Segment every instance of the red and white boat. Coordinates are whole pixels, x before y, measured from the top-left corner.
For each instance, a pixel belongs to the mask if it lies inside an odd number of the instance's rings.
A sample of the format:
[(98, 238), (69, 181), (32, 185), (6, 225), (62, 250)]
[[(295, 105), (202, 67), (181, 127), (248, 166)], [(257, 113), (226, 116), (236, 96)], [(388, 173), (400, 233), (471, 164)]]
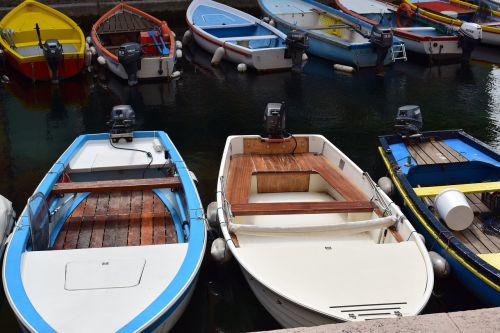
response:
[(174, 34), (168, 26), (167, 22), (158, 19), (126, 3), (120, 2), (100, 18), (93, 26), (91, 32), (91, 38), (97, 52), (104, 60), (109, 70), (123, 79), (128, 79), (129, 85), (135, 85), (139, 79), (167, 78), (172, 76), (176, 59), (176, 46)]

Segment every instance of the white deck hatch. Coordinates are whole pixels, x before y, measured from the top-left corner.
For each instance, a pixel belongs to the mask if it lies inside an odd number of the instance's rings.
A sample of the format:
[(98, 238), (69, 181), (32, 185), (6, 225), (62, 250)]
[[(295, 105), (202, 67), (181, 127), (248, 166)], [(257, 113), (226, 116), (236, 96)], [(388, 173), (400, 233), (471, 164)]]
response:
[(141, 258), (130, 258), (128, 259), (96, 260), (90, 261), (82, 261), (70, 262), (66, 265), (65, 290), (83, 290), (113, 288), (124, 288), (136, 286), (140, 283), (146, 260)]

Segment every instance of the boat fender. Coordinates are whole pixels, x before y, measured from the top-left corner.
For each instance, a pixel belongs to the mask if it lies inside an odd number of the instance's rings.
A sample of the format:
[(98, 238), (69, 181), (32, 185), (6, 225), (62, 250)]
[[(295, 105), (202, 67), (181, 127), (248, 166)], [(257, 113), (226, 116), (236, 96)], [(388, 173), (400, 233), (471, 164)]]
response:
[(440, 216), (445, 222), (450, 229), (457, 231), (466, 230), (472, 223), (474, 218), (474, 214), (472, 209), (468, 203), (464, 193), (456, 189), (449, 188), (442, 191), (435, 197), (434, 202), (436, 208)]
[(91, 48), (90, 47), (89, 42), (88, 44), (86, 41), (84, 50), (87, 51)]
[(103, 56), (99, 56), (97, 59), (98, 63), (102, 66), (106, 65), (106, 60)]
[(193, 171), (189, 170), (188, 172), (195, 185), (198, 185), (199, 181), (197, 177)]
[(416, 233), (419, 238), (420, 238), (424, 245), (425, 245), (425, 238), (422, 234), (418, 233)]
[(247, 65), (245, 63), (241, 63), (237, 65), (237, 69), (240, 73), (248, 71), (247, 70)]
[(213, 56), (211, 60), (211, 64), (214, 65), (218, 65), (221, 61), (225, 53), (225, 51), (224, 47), (218, 47), (215, 51)]
[(2, 75), (1, 78), (1, 82), (7, 84), (10, 82), (10, 78), (6, 75)]
[(269, 23), (270, 22), (270, 18), (267, 16), (266, 16), (262, 18), (262, 21), (266, 23)]
[(184, 45), (188, 45), (192, 40), (192, 32), (190, 30), (186, 30), (183, 36), (182, 40), (182, 44)]
[(183, 45), (184, 44), (180, 41), (176, 41), (175, 44), (176, 48), (178, 49), (182, 49)]
[(158, 138), (154, 138), (153, 141), (153, 148), (156, 152), (160, 153), (164, 151), (163, 146)]
[(272, 19), (271, 19), (268, 24), (274, 27), (275, 25), (275, 21)]
[(171, 74), (170, 78), (174, 79), (175, 78), (180, 77), (181, 73), (180, 71), (175, 71)]
[(92, 38), (89, 36), (87, 36), (86, 39), (86, 43), (90, 45), (91, 43), (92, 45)]
[(228, 248), (226, 242), (223, 238), (218, 238), (213, 241), (213, 242), (211, 246), (211, 255), (212, 257), (216, 262), (221, 264), (226, 263), (230, 261), (232, 257), (232, 253), (231, 252)]
[(334, 66), (333, 66), (335, 70), (348, 73), (352, 73), (356, 71), (355, 70), (354, 67), (344, 65), (340, 64), (334, 64)]
[(302, 57), (302, 61), (305, 62), (308, 60), (308, 57), (306, 53), (303, 53)]
[(93, 46), (90, 47), (91, 54), (92, 52), (92, 55), (96, 55), (97, 53), (96, 48)]
[(432, 251), (429, 251), (429, 255), (433, 268), (435, 275), (439, 277), (440, 278), (446, 278), (450, 273), (450, 266), (447, 260), (441, 256), (441, 255), (436, 252)]
[(377, 182), (378, 186), (382, 189), (382, 191), (390, 197), (393, 195), (394, 191), (394, 185), (392, 181), (389, 177), (380, 177)]
[(215, 229), (219, 227), (218, 215), (217, 202), (211, 202), (207, 207), (206, 213), (207, 215), (207, 219), (210, 226), (210, 227), (215, 228)]
[(9, 234), (13, 226), (15, 217), (15, 213), (12, 206), (12, 203), (7, 199), (0, 194), (0, 249), (2, 249), (4, 245), (5, 241)]
[(88, 49), (87, 49), (84, 54), (84, 63), (86, 67), (87, 67), (89, 71), (91, 71), (92, 61), (92, 56), (93, 58), (91, 51)]
[(183, 54), (182, 50), (181, 49), (177, 49), (176, 52), (176, 58), (178, 58), (178, 59), (182, 58)]

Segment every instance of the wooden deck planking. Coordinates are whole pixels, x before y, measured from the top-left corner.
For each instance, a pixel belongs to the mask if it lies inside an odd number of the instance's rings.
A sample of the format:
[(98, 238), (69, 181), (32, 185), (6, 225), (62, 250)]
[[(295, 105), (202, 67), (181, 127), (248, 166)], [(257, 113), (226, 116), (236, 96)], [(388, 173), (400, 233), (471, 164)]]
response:
[(99, 34), (121, 33), (134, 32), (147, 31), (153, 29), (157, 24), (137, 15), (125, 11), (123, 12), (116, 13), (107, 19), (98, 27), (97, 32)]
[(118, 220), (116, 226), (116, 237), (114, 246), (126, 246), (128, 242), (128, 234), (130, 222), (131, 197), (131, 192), (121, 192), (119, 206)]
[(67, 231), (64, 240), (63, 247), (64, 249), (71, 248), (75, 248), (77, 243), (79, 231), (80, 231), (80, 226), (83, 213), (86, 205), (87, 199), (85, 199), (74, 211), (69, 218)]
[(143, 208), (141, 217), (142, 221), (141, 228), (141, 245), (153, 245), (153, 213), (152, 215), (153, 209), (153, 193), (149, 191), (143, 192)]
[(244, 138), (243, 142), (244, 146), (244, 154), (292, 154), (292, 152), (296, 153), (305, 153), (309, 152), (309, 137), (296, 137), (295, 140), (291, 137), (290, 140), (282, 142), (270, 142), (266, 140), (259, 138)]
[(106, 219), (110, 196), (109, 193), (99, 193), (98, 198), (97, 205), (95, 213), (95, 220), (93, 228), (90, 242), (89, 247), (93, 248), (97, 248), (102, 247), (103, 243), (104, 234)]
[(117, 227), (120, 202), (120, 192), (112, 192), (110, 195), (108, 210), (105, 224), (105, 228), (103, 242), (103, 247), (113, 247), (116, 241)]
[(89, 195), (73, 212), (65, 222), (54, 243), (54, 249), (64, 249), (130, 246), (177, 243), (177, 235), (172, 217), (160, 198), (151, 191), (144, 192), (140, 191), (128, 192), (97, 193)]
[(143, 201), (143, 191), (133, 191), (131, 194), (131, 203), (130, 220), (130, 224), (127, 244), (131, 246), (139, 246), (141, 242), (141, 221)]
[(164, 244), (167, 242), (166, 233), (165, 221), (166, 217), (166, 210), (165, 206), (161, 200), (157, 195), (154, 195), (153, 202), (153, 210), (154, 214), (153, 219), (153, 244)]
[(91, 237), (95, 219), (95, 215), (97, 204), (97, 197), (95, 196), (89, 195), (86, 200), (86, 204), (83, 213), (80, 230), (77, 242), (77, 248), (88, 248), (90, 244)]

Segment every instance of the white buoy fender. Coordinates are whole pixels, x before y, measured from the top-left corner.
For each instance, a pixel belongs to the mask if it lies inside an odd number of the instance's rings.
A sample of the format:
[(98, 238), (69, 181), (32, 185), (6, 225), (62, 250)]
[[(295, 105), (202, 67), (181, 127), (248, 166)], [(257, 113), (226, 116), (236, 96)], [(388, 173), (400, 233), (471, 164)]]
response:
[(217, 238), (212, 242), (211, 251), (211, 255), (213, 259), (217, 262), (222, 264), (227, 262), (232, 258), (232, 254), (231, 252), (227, 247), (226, 241), (222, 238)]
[(174, 79), (175, 78), (180, 77), (181, 73), (180, 71), (175, 71), (171, 74), (170, 78)]
[(184, 34), (182, 39), (182, 43), (183, 45), (187, 45), (191, 42), (192, 38), (192, 32), (190, 30), (186, 30)]
[(241, 63), (237, 65), (237, 70), (240, 72), (246, 72), (247, 70), (247, 65), (243, 63)]
[(92, 52), (92, 55), (96, 55), (97, 53), (96, 48), (93, 46), (90, 47), (91, 54)]
[(449, 264), (446, 259), (445, 259), (439, 254), (438, 253), (433, 251), (429, 251), (429, 255), (433, 268), (435, 275), (441, 278), (443, 278), (447, 277), (450, 273), (450, 268)]
[(84, 54), (84, 62), (86, 67), (90, 66), (92, 62), (92, 55), (91, 51), (87, 49)]
[(269, 23), (270, 19), (270, 18), (266, 16), (264, 17), (263, 17), (262, 21), (266, 22), (264, 23)]
[(218, 228), (219, 226), (218, 218), (217, 213), (217, 202), (211, 202), (207, 207), (206, 214), (209, 225), (213, 228)]
[(275, 26), (275, 22), (272, 18), (269, 22), (269, 25), (274, 26)]
[(222, 47), (218, 47), (214, 53), (214, 54), (212, 58), (211, 63), (214, 65), (216, 65), (220, 63), (225, 53), (225, 49)]
[(181, 57), (182, 59), (183, 54), (182, 49), (177, 49), (176, 52), (176, 58), (180, 59)]
[(307, 61), (308, 59), (308, 57), (306, 53), (303, 53), (302, 56), (302, 61)]
[(90, 49), (90, 47), (89, 43), (85, 43), (85, 47), (84, 50), (86, 51)]
[(335, 70), (349, 73), (353, 73), (355, 70), (353, 67), (339, 64), (334, 64), (334, 68)]
[(12, 228), (14, 222), (15, 214), (13, 209), (12, 204), (9, 200), (4, 197), (0, 195), (0, 249), (3, 249), (3, 247), (5, 240), (8, 236)]
[(10, 78), (6, 75), (2, 75), (1, 80), (2, 83), (8, 83), (10, 82)]
[(176, 41), (175, 44), (176, 48), (178, 49), (182, 49), (183, 45), (184, 44), (180, 41)]
[(103, 56), (99, 56), (97, 59), (98, 63), (103, 66), (106, 65), (106, 60)]
[(384, 192), (390, 197), (393, 195), (394, 191), (394, 185), (392, 181), (389, 177), (381, 177), (377, 182), (377, 183), (382, 190)]
[(459, 231), (467, 229), (472, 224), (474, 217), (473, 211), (469, 205), (465, 196), (460, 190), (449, 188), (442, 191), (435, 197), (434, 202), (436, 208), (448, 227), (453, 230)]
[(91, 43), (92, 45), (92, 38), (89, 36), (87, 36), (86, 39), (86, 43), (90, 45)]

